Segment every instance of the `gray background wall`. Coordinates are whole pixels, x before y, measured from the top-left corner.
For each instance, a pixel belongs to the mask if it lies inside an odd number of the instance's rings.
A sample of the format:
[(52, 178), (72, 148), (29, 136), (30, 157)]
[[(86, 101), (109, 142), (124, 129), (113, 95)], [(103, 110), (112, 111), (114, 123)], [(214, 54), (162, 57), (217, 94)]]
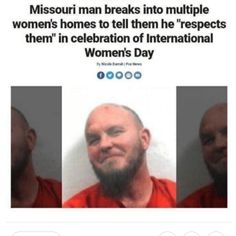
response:
[(200, 121), (204, 112), (211, 106), (217, 103), (227, 102), (227, 87), (178, 87), (177, 90), (177, 172), (178, 194), (178, 200), (181, 200), (188, 195), (202, 186), (207, 184), (212, 181), (205, 166), (202, 155), (200, 143), (198, 133)]
[(37, 134), (37, 144), (35, 149), (33, 153), (33, 159), (34, 165), (37, 175), (48, 178), (52, 178), (56, 179), (61, 180), (61, 87), (11, 87), (11, 104), (22, 112), (25, 116), (29, 123), (31, 127), (35, 129)]

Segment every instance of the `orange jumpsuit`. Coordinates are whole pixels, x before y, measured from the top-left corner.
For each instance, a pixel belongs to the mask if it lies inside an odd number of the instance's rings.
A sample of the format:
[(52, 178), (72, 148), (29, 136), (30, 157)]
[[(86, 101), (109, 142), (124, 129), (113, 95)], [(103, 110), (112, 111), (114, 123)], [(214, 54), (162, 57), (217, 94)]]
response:
[(37, 178), (39, 185), (38, 193), (34, 203), (32, 207), (37, 208), (57, 208), (61, 207), (62, 203), (61, 198), (62, 200), (62, 196), (61, 183), (55, 180), (49, 179), (42, 179), (41, 177), (37, 177)]
[[(121, 208), (125, 207), (121, 202), (117, 200), (104, 195), (101, 188), (101, 185), (98, 183), (82, 191), (75, 195), (64, 203), (63, 207), (72, 208), (84, 208), (88, 207), (97, 208)], [(169, 180), (163, 179), (158, 179), (154, 177), (150, 177), (153, 183), (153, 191), (149, 201), (146, 207), (149, 208), (156, 208), (160, 207), (167, 208), (176, 206), (176, 187), (175, 183)]]
[(227, 196), (220, 196), (218, 195), (214, 186), (214, 184), (211, 184), (200, 189), (190, 195), (185, 199), (178, 204), (178, 207), (193, 208), (226, 208), (227, 206)]

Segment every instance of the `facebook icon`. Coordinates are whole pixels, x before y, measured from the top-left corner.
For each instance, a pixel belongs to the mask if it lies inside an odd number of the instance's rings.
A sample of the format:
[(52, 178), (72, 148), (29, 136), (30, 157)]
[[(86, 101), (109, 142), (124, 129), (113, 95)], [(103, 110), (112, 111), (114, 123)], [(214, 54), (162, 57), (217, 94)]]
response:
[(105, 77), (105, 73), (101, 71), (100, 70), (97, 74), (97, 78), (99, 79), (103, 79)]

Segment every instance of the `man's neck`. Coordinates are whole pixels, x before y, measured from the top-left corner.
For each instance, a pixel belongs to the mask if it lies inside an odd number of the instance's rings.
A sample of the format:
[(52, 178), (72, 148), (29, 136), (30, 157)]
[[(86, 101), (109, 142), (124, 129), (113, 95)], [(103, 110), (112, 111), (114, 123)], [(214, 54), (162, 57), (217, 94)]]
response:
[(27, 166), (24, 172), (17, 179), (13, 180), (12, 186), (11, 201), (11, 207), (32, 207), (34, 203), (37, 196), (38, 190), (38, 182), (33, 169), (31, 165), (30, 165), (28, 166)]
[(153, 183), (150, 176), (145, 161), (143, 164), (136, 174), (129, 186), (126, 193), (119, 199), (125, 207), (137, 207), (135, 208), (142, 207), (146, 207), (149, 201), (152, 194), (153, 188)]

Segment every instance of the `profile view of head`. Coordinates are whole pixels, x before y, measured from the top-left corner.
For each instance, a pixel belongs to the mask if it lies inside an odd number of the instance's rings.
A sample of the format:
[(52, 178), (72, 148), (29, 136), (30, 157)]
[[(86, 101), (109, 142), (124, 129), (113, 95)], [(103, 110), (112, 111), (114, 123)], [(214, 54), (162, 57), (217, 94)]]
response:
[(222, 102), (221, 104), (217, 104), (211, 107), (207, 110), (203, 116), (200, 125), (199, 133), (201, 142), (204, 159), (210, 173), (213, 178), (218, 190), (222, 194), (227, 194), (227, 104)]
[(17, 109), (13, 107), (11, 109), (11, 165), (12, 181), (16, 180), (15, 179), (20, 177), (24, 172), (26, 168), (30, 165), (31, 161), (32, 152), (35, 146), (36, 140), (36, 134), (34, 130), (30, 128), (28, 122), (23, 114)]
[(39, 176), (36, 176), (32, 160), (32, 153), (35, 147), (37, 138), (36, 133), (30, 126), (27, 120), (21, 111), (11, 106), (11, 207), (32, 207), (36, 208), (40, 207), (44, 208), (47, 207), (61, 207), (61, 183), (55, 180), (51, 179), (44, 179)]
[(146, 161), (146, 151), (149, 146), (150, 138), (150, 134), (148, 130), (144, 128), (142, 122), (137, 114), (131, 109), (125, 106), (114, 104), (102, 104), (93, 110), (88, 117), (85, 129), (85, 134), (89, 158), (94, 170), (102, 185), (104, 192), (108, 195), (114, 197), (118, 197), (126, 191), (135, 176), (140, 172), (147, 172)]

